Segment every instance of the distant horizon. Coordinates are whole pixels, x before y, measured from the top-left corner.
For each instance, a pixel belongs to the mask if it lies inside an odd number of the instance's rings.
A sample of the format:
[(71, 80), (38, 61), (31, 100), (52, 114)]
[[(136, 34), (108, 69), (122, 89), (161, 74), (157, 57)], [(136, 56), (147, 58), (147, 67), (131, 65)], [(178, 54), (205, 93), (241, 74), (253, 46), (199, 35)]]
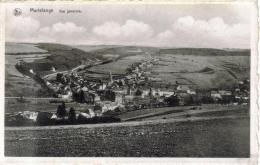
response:
[(240, 50), (251, 50), (251, 48), (235, 48), (237, 47), (231, 48), (222, 48), (206, 47), (181, 47), (159, 46), (142, 45), (127, 45), (119, 44), (115, 45), (111, 44), (68, 44), (64, 43), (50, 42), (17, 42), (9, 41), (5, 41), (5, 43), (9, 43), (24, 44), (39, 44), (44, 43), (53, 44), (57, 44), (71, 46), (116, 46), (133, 47), (149, 47), (153, 48), (168, 49), (200, 49), (208, 49), (225, 50), (233, 50), (231, 49)]

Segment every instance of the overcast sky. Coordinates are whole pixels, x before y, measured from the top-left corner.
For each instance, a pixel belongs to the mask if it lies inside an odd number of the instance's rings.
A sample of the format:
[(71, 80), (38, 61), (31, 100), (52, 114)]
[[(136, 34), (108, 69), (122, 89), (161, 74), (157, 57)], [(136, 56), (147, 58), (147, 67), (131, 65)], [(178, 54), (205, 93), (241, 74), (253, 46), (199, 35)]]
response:
[[(55, 42), (67, 44), (88, 44), (86, 45), (100, 44), (141, 45), (156, 46), (179, 47), (201, 47), (224, 48), (250, 48), (250, 7), (246, 5), (157, 5), (83, 5), (77, 6), (67, 5), (56, 7), (49, 5), (21, 5), (13, 4), (6, 7), (6, 40), (12, 42)], [(54, 10), (51, 14), (45, 13), (36, 13), (30, 12), (30, 8), (45, 8)], [(65, 14), (59, 13), (59, 9), (66, 10), (81, 10), (81, 13)], [(18, 16), (14, 16), (13, 12), (16, 7), (22, 9), (22, 15)]]

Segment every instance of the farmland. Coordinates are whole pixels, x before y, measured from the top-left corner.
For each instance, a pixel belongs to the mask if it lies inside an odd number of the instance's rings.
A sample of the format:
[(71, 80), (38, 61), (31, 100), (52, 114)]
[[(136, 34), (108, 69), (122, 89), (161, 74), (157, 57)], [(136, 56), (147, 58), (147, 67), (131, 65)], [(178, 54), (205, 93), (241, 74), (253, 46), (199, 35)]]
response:
[(45, 53), (48, 51), (39, 48), (35, 46), (37, 45), (36, 44), (20, 43), (11, 43), (7, 42), (5, 48), (6, 55), (7, 54), (11, 55), (24, 54), (30, 54), (34, 53), (35, 54)]
[(38, 48), (33, 44), (26, 44), (10, 43), (6, 43), (5, 67), (5, 88), (6, 86), (5, 96), (9, 97), (14, 96), (37, 96), (37, 91), (39, 90), (40, 86), (35, 82), (31, 79), (23, 75), (15, 68), (15, 64), (20, 60), (23, 60), (27, 62), (32, 62), (37, 59), (40, 59), (45, 58), (49, 55), (46, 50), (43, 50)]
[(210, 88), (230, 88), (239, 79), (248, 78), (250, 69), (249, 65), (250, 63), (250, 56), (219, 56), (215, 57), (211, 56), (205, 56), (183, 55), (178, 55), (166, 54), (159, 56), (160, 60), (158, 65), (152, 68), (152, 72), (156, 77), (160, 78), (162, 82), (166, 82), (169, 83), (178, 81), (181, 84), (185, 84), (194, 86), (197, 88), (209, 89)]
[(114, 74), (124, 74), (127, 67), (128, 67), (132, 64), (139, 61), (143, 60), (147, 57), (146, 56), (141, 54), (141, 55), (130, 56), (123, 58), (120, 59), (114, 62), (102, 65), (98, 65), (91, 68), (90, 69), (91, 71), (100, 72), (107, 72), (109, 70)]
[(160, 120), (149, 122), (148, 121), (139, 123), (133, 122), (121, 124), (82, 125), (74, 126), (45, 127), (28, 129), (7, 128), (5, 131), (5, 156), (86, 156), (90, 157), (94, 156), (135, 157), (249, 157), (249, 118), (245, 117), (235, 118), (222, 118), (206, 120), (183, 121), (173, 120)]
[(234, 106), (230, 105), (226, 106), (220, 105), (202, 105), (200, 106), (186, 106), (170, 107), (160, 108), (148, 109), (136, 111), (132, 111), (121, 114), (116, 117), (118, 117), (123, 121), (137, 121), (154, 120), (167, 119), (188, 118), (196, 116), (228, 116), (226, 115), (236, 116), (240, 115), (243, 116), (248, 116), (249, 114), (248, 109), (249, 111), (249, 107), (247, 106), (239, 105), (241, 106)]

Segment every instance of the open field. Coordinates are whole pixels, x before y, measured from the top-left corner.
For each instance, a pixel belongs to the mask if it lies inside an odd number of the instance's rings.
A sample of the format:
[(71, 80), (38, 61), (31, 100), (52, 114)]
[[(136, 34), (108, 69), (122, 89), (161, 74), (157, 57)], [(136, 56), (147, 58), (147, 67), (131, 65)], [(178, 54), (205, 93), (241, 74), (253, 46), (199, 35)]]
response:
[(102, 65), (98, 65), (93, 67), (89, 69), (90, 71), (101, 72), (106, 72), (110, 71), (114, 74), (124, 74), (127, 68), (133, 64), (133, 63), (138, 62), (147, 58), (147, 56), (146, 56), (142, 54), (138, 55), (125, 57), (113, 62)]
[(101, 49), (112, 48), (119, 47), (121, 46), (113, 45), (70, 45), (75, 48), (80, 49), (86, 52), (89, 52)]
[(209, 56), (238, 56), (236, 55), (242, 56), (240, 55), (245, 56), (243, 55), (247, 56), (250, 54), (250, 50), (246, 49), (223, 49), (205, 48), (163, 48), (165, 49), (160, 49), (159, 54), (171, 54), (188, 55), (192, 55)]
[(250, 56), (222, 56), (218, 57), (208, 56), (182, 55), (176, 55), (166, 54), (159, 56), (160, 60), (158, 65), (154, 66), (151, 70), (155, 77), (160, 78), (162, 82), (173, 83), (177, 81), (178, 83), (183, 84), (194, 86), (194, 88), (204, 89), (215, 88), (220, 88), (224, 89), (232, 87), (236, 82), (242, 79), (249, 78), (250, 66)]
[(35, 53), (33, 54), (40, 53), (45, 53), (48, 51), (39, 48), (35, 45), (37, 44), (21, 43), (15, 43), (7, 42), (5, 45), (5, 53), (11, 55), (22, 54)]
[(23, 54), (19, 55), (6, 55), (5, 58), (5, 95), (6, 97), (17, 96), (37, 96), (37, 92), (40, 88), (40, 85), (30, 78), (22, 74), (15, 68), (15, 64), (20, 60), (25, 60), (23, 61), (29, 62), (33, 61), (36, 59), (40, 59), (45, 57), (49, 55), (47, 54), (32, 54), (26, 55)]
[(40, 85), (39, 85), (31, 79), (27, 77), (22, 74), (15, 68), (15, 64), (20, 60), (22, 60), (26, 62), (33, 62), (34, 60), (46, 58), (49, 55), (46, 50), (45, 50), (38, 48), (36, 44), (32, 44), (10, 43), (6, 43), (5, 52), (6, 50), (5, 61), (5, 95), (6, 97), (17, 96), (37, 96), (37, 92), (40, 88)]
[(5, 95), (6, 97), (15, 96), (32, 96), (37, 97), (38, 95), (38, 90), (40, 89), (40, 85), (33, 81), (33, 80), (26, 77), (23, 78), (19, 77), (8, 77), (10, 78), (6, 78), (5, 87)]
[(249, 157), (250, 152), (249, 125), (249, 117), (223, 117), (225, 118), (205, 119), (198, 119), (193, 121), (185, 120), (177, 122), (178, 120), (161, 120), (150, 122), (135, 122), (111, 124), (89, 125), (68, 126), (32, 128), (5, 128), (5, 156), (90, 156), (95, 156), (152, 157)]
[(122, 121), (133, 120), (155, 120), (160, 119), (177, 118), (191, 116), (200, 116), (206, 113), (212, 114), (215, 112), (222, 112), (223, 114), (227, 112), (234, 112), (232, 113), (237, 114), (241, 113), (245, 115), (249, 115), (249, 106), (247, 105), (240, 105), (236, 106), (232, 105), (209, 104), (204, 104), (206, 105), (196, 106), (183, 106), (169, 107), (159, 108), (145, 109), (126, 112), (121, 114), (116, 117), (119, 117)]
[(154, 112), (147, 112), (149, 111), (142, 113), (142, 112), (138, 114), (131, 112), (123, 114), (120, 117), (122, 121), (140, 121), (151, 120), (172, 119), (186, 118), (201, 117), (205, 117), (226, 116), (248, 116), (249, 118), (249, 107), (246, 105), (234, 106), (230, 105), (226, 106), (220, 105), (204, 105), (202, 106), (197, 106), (177, 107), (169, 107), (160, 109), (153, 109)]

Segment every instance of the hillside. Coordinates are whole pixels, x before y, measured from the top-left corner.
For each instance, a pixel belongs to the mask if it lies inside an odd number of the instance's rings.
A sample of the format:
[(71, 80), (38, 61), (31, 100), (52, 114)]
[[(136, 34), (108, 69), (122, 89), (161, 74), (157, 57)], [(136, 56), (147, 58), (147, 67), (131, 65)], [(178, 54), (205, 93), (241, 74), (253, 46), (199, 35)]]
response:
[(5, 156), (40, 156), (44, 157), (49, 156), (76, 157), (90, 157), (94, 156), (113, 157), (248, 157), (250, 154), (250, 131), (249, 127), (250, 121), (248, 117), (241, 117), (239, 118), (219, 118), (207, 120), (187, 120), (176, 122), (177, 119), (171, 119), (151, 121), (106, 124), (88, 125), (81, 125), (53, 127), (29, 128), (9, 128), (5, 129)]
[[(28, 67), (32, 68), (36, 71), (46, 71), (50, 70), (50, 66), (55, 67), (57, 71), (62, 71), (71, 69), (79, 65), (91, 65), (108, 61), (113, 61), (131, 56), (152, 54), (150, 55), (161, 55), (165, 54), (182, 55), (205, 56), (249, 56), (250, 54), (249, 50), (222, 50), (218, 49), (198, 48), (188, 48), (168, 49), (164, 49), (166, 48), (161, 49), (153, 47), (125, 46), (107, 46), (109, 47), (101, 46), (89, 51), (84, 51), (84, 46), (80, 46), (80, 50), (74, 46), (71, 46), (59, 44), (49, 43), (39, 43), (35, 45), (37, 49), (47, 51), (47, 53), (51, 55), (43, 59), (36, 59), (33, 63), (28, 63)], [(88, 46), (86, 46), (85, 49), (92, 49)]]
[(168, 48), (170, 49), (164, 48), (166, 49), (160, 49), (159, 54), (170, 54), (187, 55), (191, 55), (208, 56), (249, 56), (250, 54), (250, 50), (248, 49), (240, 49), (242, 50), (234, 49), (220, 49), (202, 48)]
[(25, 60), (27, 67), (32, 68), (42, 75), (53, 73), (51, 70), (53, 66), (58, 71), (69, 70), (79, 65), (87, 65), (100, 64), (88, 69), (94, 72), (106, 72), (110, 71), (114, 74), (121, 74), (125, 73), (126, 68), (132, 64), (146, 59), (150, 55), (159, 58), (159, 63), (150, 69), (152, 76), (161, 80), (160, 83), (175, 83), (176, 81), (181, 84), (191, 85), (200, 88), (207, 89), (212, 87), (221, 88), (228, 88), (241, 79), (248, 79), (250, 70), (250, 51), (242, 49), (211, 49), (179, 48), (175, 49), (138, 46), (124, 46), (108, 45), (86, 46), (82, 45), (78, 46), (73, 46), (50, 43), (37, 43), (33, 44), (17, 43), (6, 43), (6, 62), (5, 66), (6, 70), (6, 96), (12, 96), (23, 95), (30, 96), (35, 95), (39, 86), (31, 79), (25, 77), (15, 69), (15, 64), (20, 60)]
[(47, 51), (36, 47), (36, 44), (20, 43), (14, 43), (8, 42), (6, 43), (5, 44), (5, 53), (6, 55), (10, 55), (27, 54), (37, 54), (46, 53)]
[(160, 59), (158, 64), (151, 69), (151, 73), (157, 78), (161, 79), (162, 82), (167, 83), (175, 83), (176, 81), (180, 84), (188, 85), (196, 89), (198, 88), (208, 90), (206, 89), (215, 88), (226, 89), (231, 88), (240, 81), (246, 79), (250, 79), (250, 56), (209, 56), (187, 55), (182, 55), (167, 54), (163, 55), (157, 55)]
[(58, 70), (68, 70), (73, 68), (79, 65), (84, 64), (88, 65), (99, 62), (100, 61), (105, 60), (104, 58), (96, 56), (94, 54), (80, 50), (81, 49), (74, 48), (66, 45), (56, 44), (43, 43), (39, 43), (38, 45), (37, 43), (37, 47), (42, 49), (47, 50), (50, 55), (50, 56), (46, 57), (48, 58), (36, 60), (31, 64), (29, 65), (33, 65), (33, 68), (37, 68), (38, 63), (44, 63), (44, 64), (53, 66)]
[(40, 43), (35, 46), (40, 49), (46, 50), (46, 52), (51, 55), (43, 59), (36, 60), (32, 63), (28, 63), (28, 67), (34, 68), (34, 70), (39, 72), (49, 70), (51, 66), (55, 67), (58, 71), (68, 70), (73, 68), (79, 65), (91, 65), (107, 61), (116, 60), (124, 57), (136, 55), (145, 53), (154, 53), (158, 50), (156, 48), (144, 47), (132, 47), (134, 46), (118, 47), (119, 46), (105, 48), (102, 46), (98, 49), (93, 50), (88, 52), (74, 47), (60, 44)]

